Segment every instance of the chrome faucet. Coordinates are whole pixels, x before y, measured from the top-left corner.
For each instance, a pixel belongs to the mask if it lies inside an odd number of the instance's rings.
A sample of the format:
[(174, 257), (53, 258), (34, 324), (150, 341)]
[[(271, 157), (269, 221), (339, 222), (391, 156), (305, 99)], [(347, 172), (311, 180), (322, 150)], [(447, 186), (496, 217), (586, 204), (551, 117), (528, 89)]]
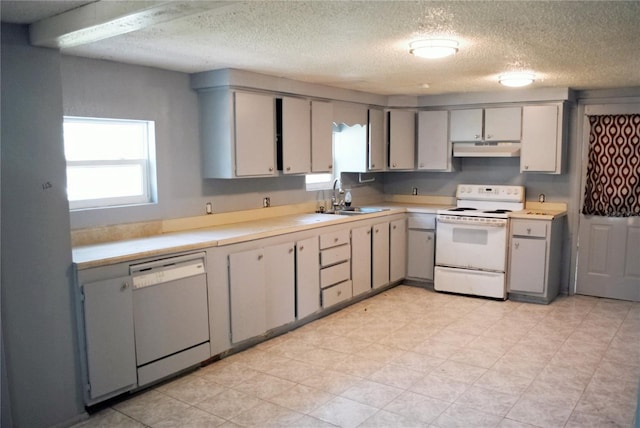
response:
[[(339, 209), (344, 206), (344, 200), (340, 200), (336, 195), (336, 190), (338, 190), (338, 195), (340, 195), (344, 194), (344, 190), (342, 189), (341, 182), (340, 178), (336, 177), (333, 181), (333, 192), (331, 197), (331, 201), (332, 207), (334, 210)], [(340, 186), (336, 189), (336, 187), (339, 182)]]

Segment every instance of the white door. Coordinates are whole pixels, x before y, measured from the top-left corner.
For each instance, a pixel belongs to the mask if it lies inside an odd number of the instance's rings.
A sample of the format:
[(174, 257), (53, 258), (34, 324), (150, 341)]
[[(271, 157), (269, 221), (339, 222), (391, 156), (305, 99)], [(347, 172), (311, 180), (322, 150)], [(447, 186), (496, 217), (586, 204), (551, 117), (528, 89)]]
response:
[(351, 258), (353, 297), (371, 290), (371, 226), (362, 226), (351, 230), (351, 249), (352, 253)]
[[(629, 217), (625, 218), (579, 215), (579, 241), (577, 265), (576, 293), (618, 299), (640, 301), (640, 217)], [(605, 105), (591, 105), (585, 107), (585, 115), (624, 114), (640, 113), (640, 103), (633, 104)], [(583, 167), (586, 172), (590, 128), (588, 118), (585, 116), (583, 130)], [(583, 173), (582, 183), (583, 195), (585, 186), (585, 174)]]
[(275, 175), (276, 158), (275, 141), (275, 101), (272, 95), (235, 92), (235, 148), (236, 176), (245, 176)]
[(377, 288), (385, 285), (389, 283), (389, 266), (389, 225), (388, 221), (383, 223), (375, 224), (372, 227), (372, 287)]
[(297, 318), (301, 319), (319, 310), (320, 306), (319, 262), (319, 240), (317, 235), (303, 240), (296, 242), (296, 298)]
[(415, 112), (407, 110), (390, 110), (388, 113), (389, 140), (388, 144), (389, 150), (389, 169), (415, 169)]
[(311, 121), (310, 100), (287, 97), (282, 98), (282, 148), (283, 164), (282, 166), (284, 174), (292, 174), (309, 173), (311, 165)]
[(332, 172), (333, 168), (333, 106), (330, 102), (317, 101), (311, 101), (311, 172), (315, 173)]
[(289, 323), (295, 321), (295, 248), (294, 243), (285, 243), (264, 248), (265, 266), (265, 273), (266, 329), (269, 330)]
[(391, 282), (398, 281), (406, 277), (407, 251), (407, 232), (406, 219), (403, 218), (390, 222), (390, 251), (389, 256), (390, 274), (389, 272)]
[(229, 256), (230, 299), (232, 343), (237, 343), (264, 333), (266, 329), (266, 289), (264, 253), (263, 248), (231, 254)]

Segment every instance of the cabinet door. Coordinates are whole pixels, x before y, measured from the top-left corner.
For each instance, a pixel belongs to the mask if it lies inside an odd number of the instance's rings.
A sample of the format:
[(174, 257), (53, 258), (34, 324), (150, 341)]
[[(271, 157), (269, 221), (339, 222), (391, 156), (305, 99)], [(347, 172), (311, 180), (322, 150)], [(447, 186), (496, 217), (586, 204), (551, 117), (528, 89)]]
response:
[(449, 111), (420, 111), (418, 114), (418, 130), (417, 157), (418, 155), (417, 167), (419, 170), (452, 171), (452, 166), (451, 160), (452, 154), (451, 144), (449, 138)]
[(546, 263), (546, 239), (536, 238), (512, 237), (511, 242), (511, 247), (509, 277), (509, 291), (514, 292), (537, 293), (544, 293), (545, 289), (545, 281), (547, 268)]
[(311, 172), (315, 173), (332, 172), (333, 168), (333, 106), (330, 102), (315, 101), (311, 101)]
[(433, 230), (417, 229), (408, 229), (408, 244), (407, 267), (407, 277), (429, 280), (433, 280), (434, 268), (435, 246), (435, 235)]
[(385, 222), (372, 225), (372, 287), (377, 288), (385, 285), (389, 283), (389, 222)]
[(122, 277), (107, 280), (88, 283), (83, 286), (84, 301), (84, 315), (87, 359), (90, 388), (89, 397), (93, 399), (119, 390), (131, 389), (137, 385), (137, 379), (134, 334), (133, 307), (133, 298), (130, 277)]
[(231, 326), (232, 342), (236, 343), (260, 335), (266, 331), (266, 291), (264, 251), (261, 249), (229, 254), (229, 270), (231, 313)]
[(296, 242), (296, 298), (297, 318), (301, 319), (319, 310), (320, 306), (319, 262), (319, 248), (318, 237), (313, 237)]
[(398, 281), (406, 277), (406, 268), (407, 238), (406, 219), (403, 218), (390, 222), (390, 249), (389, 253), (390, 261), (390, 282)]
[(264, 248), (266, 279), (266, 330), (268, 330), (295, 321), (295, 246), (293, 242), (277, 245)]
[(386, 113), (388, 113), (388, 134), (389, 156), (389, 168), (393, 170), (415, 169), (415, 112), (404, 110), (391, 110)]
[(484, 139), (487, 141), (520, 141), (521, 137), (521, 127), (522, 111), (521, 107), (508, 107), (506, 108), (489, 108), (485, 109), (484, 130)]
[(369, 117), (367, 141), (368, 139), (368, 166), (369, 170), (375, 171), (384, 170), (385, 158), (384, 120), (384, 112), (381, 110), (370, 109), (368, 113)]
[(275, 145), (275, 99), (270, 95), (239, 92), (234, 92), (235, 129), (235, 158), (236, 176), (243, 176), (275, 175), (276, 154)]
[(450, 133), (451, 141), (481, 141), (483, 137), (483, 109), (469, 109), (467, 110), (452, 110), (450, 113)]
[(351, 249), (352, 253), (351, 258), (352, 268), (353, 297), (371, 290), (371, 244), (371, 226), (364, 226), (352, 229), (351, 234)]
[(520, 172), (545, 172), (560, 173), (560, 151), (558, 145), (562, 144), (559, 134), (558, 106), (552, 105), (550, 106), (524, 106), (522, 118), (522, 134), (521, 163)]
[(311, 164), (311, 120), (310, 101), (305, 99), (285, 97), (282, 100), (282, 168), (284, 174), (294, 174), (309, 173)]

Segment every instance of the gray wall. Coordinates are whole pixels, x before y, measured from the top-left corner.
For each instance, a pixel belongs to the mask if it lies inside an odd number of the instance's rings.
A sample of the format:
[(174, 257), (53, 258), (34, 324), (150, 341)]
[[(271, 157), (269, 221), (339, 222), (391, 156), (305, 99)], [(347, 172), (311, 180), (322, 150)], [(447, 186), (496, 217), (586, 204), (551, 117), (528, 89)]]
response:
[(80, 116), (154, 120), (156, 125), (156, 152), (158, 179), (158, 203), (133, 207), (78, 211), (70, 213), (72, 229), (123, 223), (204, 215), (206, 202), (212, 202), (214, 212), (224, 212), (262, 207), (262, 198), (269, 195), (273, 206), (312, 201), (323, 196), (317, 192), (306, 192), (303, 176), (259, 179), (219, 180), (202, 178), (197, 93), (190, 89), (189, 74), (113, 62), (74, 57), (62, 56), (62, 83), (65, 115)]
[(82, 414), (72, 289), (70, 230), (66, 192), (66, 180), (62, 138), (62, 97), (59, 53), (55, 50), (29, 47), (26, 27), (2, 23), (1, 80), (2, 102), (1, 193), (2, 334), (6, 359), (9, 397), (2, 395), (2, 401), (10, 399), (13, 424), (20, 427), (40, 427), (69, 423)]

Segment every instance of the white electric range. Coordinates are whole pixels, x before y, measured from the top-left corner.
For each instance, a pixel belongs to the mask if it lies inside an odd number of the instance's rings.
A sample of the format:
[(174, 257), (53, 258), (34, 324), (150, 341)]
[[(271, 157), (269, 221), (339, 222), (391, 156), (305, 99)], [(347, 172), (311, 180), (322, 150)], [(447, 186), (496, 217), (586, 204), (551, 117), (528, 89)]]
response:
[(434, 275), (434, 290), (439, 291), (506, 299), (506, 277), (509, 212), (524, 210), (525, 192), (524, 186), (484, 185), (461, 184), (457, 186), (455, 208), (437, 211), (436, 246), (436, 265)]

